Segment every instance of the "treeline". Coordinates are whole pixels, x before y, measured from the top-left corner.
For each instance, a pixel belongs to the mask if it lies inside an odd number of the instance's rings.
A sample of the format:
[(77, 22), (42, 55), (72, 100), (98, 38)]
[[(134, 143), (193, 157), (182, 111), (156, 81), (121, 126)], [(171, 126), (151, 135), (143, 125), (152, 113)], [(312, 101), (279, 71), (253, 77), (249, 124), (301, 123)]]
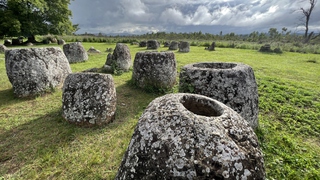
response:
[[(231, 33), (223, 34), (222, 30), (219, 34), (202, 33), (201, 31), (197, 32), (182, 33), (170, 32), (171, 33), (164, 32), (148, 33), (140, 35), (105, 35), (101, 33), (97, 34), (92, 34), (84, 33), (86, 34), (76, 35), (86, 38), (85, 41), (92, 42), (101, 40), (106, 39), (106, 41), (115, 39), (117, 40), (121, 39), (136, 40), (148, 39), (173, 40), (182, 40), (205, 41), (241, 41), (248, 42), (271, 43), (280, 43), (278, 42), (287, 43), (304, 43), (304, 38), (303, 34), (289, 32), (284, 26), (280, 31), (276, 28), (270, 28), (268, 32), (261, 32), (255, 31), (249, 34), (241, 34)], [(311, 40), (309, 44), (315, 44), (320, 43), (320, 37)]]

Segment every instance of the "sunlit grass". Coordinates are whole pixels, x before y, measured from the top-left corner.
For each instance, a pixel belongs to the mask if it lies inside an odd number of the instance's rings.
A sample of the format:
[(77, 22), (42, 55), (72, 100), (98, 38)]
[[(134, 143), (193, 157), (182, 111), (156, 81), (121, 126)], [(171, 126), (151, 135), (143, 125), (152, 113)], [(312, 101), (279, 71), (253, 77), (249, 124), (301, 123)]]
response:
[[(5, 69), (4, 55), (0, 53), (0, 172), (0, 179), (113, 179), (116, 174), (123, 155), (127, 147), (138, 119), (147, 105), (160, 94), (147, 93), (130, 85), (132, 70), (121, 75), (113, 75), (117, 93), (117, 108), (116, 119), (106, 127), (93, 129), (76, 127), (66, 122), (61, 115), (61, 89), (57, 89), (52, 93), (34, 98), (20, 99), (14, 97), (11, 85), (7, 77)], [(320, 179), (320, 173), (320, 146), (320, 86), (320, 55), (292, 53), (274, 54), (263, 53), (253, 50), (218, 48), (213, 52), (205, 51), (203, 47), (192, 46), (190, 53), (175, 53), (179, 72), (181, 67), (187, 64), (197, 62), (238, 62), (250, 65), (254, 70), (259, 89), (260, 127), (257, 131), (262, 149), (265, 155), (265, 162), (268, 179)], [(87, 50), (92, 46), (102, 52), (101, 54), (90, 54), (88, 62), (71, 64), (72, 72), (78, 72), (92, 68), (100, 68), (104, 65), (107, 55), (106, 48), (114, 48), (116, 44), (96, 43), (82, 43)], [(136, 52), (147, 50), (136, 46), (129, 45), (133, 61)], [(158, 51), (164, 51), (168, 48), (162, 48)]]

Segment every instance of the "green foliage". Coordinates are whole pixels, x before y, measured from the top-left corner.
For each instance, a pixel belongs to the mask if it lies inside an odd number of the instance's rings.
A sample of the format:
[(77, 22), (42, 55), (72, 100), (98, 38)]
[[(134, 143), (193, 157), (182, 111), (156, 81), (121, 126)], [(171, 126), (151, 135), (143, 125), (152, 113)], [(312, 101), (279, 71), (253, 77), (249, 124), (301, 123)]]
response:
[(60, 35), (73, 33), (77, 27), (77, 25), (72, 25), (70, 19), (71, 15), (71, 11), (67, 8), (70, 3), (70, 0), (62, 0), (48, 1), (32, 0), (24, 1), (12, 0), (8, 0), (0, 10), (0, 36), (26, 36), (52, 34), (58, 34)]

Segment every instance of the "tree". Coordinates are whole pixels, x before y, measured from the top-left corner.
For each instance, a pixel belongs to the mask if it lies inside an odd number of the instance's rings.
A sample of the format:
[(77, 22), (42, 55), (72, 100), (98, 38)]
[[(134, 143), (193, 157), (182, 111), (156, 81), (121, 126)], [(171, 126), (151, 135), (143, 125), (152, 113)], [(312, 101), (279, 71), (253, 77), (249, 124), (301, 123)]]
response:
[(310, 7), (306, 9), (302, 7), (299, 9), (301, 10), (303, 14), (305, 19), (304, 22), (305, 31), (304, 36), (304, 42), (307, 43), (312, 39), (313, 39), (320, 35), (315, 36), (313, 30), (309, 35), (309, 23), (311, 16), (313, 10), (317, 2), (317, 0), (309, 0)]
[(59, 35), (70, 34), (74, 32), (79, 27), (76, 25), (72, 25), (70, 18), (72, 14), (68, 7), (70, 0), (5, 0), (0, 0), (0, 36), (20, 36), (33, 37), (34, 40), (34, 35), (40, 35), (55, 34)]
[(268, 32), (269, 36), (271, 40), (275, 41), (279, 40), (280, 35), (282, 35), (278, 32), (277, 28), (270, 28)]

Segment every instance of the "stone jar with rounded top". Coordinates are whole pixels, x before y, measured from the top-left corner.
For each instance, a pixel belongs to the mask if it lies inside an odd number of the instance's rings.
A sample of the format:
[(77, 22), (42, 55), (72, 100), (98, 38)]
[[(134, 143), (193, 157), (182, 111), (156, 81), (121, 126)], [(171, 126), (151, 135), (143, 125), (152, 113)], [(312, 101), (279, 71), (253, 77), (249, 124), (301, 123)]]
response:
[(138, 179), (243, 179), (265, 179), (265, 172), (263, 154), (259, 146), (258, 139), (254, 132), (247, 122), (237, 113), (230, 108), (220, 102), (208, 97), (202, 95), (185, 93), (179, 93), (175, 94), (168, 94), (161, 97), (157, 98), (150, 103), (141, 116), (136, 127), (115, 179), (117, 180)]
[(63, 83), (68, 74), (72, 72), (69, 64), (68, 60), (63, 52), (60, 47), (48, 47), (44, 48), (24, 48), (10, 49), (5, 51), (5, 58), (6, 70), (8, 78), (12, 85), (14, 94), (18, 97), (35, 97), (43, 93), (52, 92), (55, 88), (59, 88)]
[(210, 97), (219, 101), (230, 107), (241, 115), (244, 119), (248, 121), (250, 125), (254, 129), (258, 127), (258, 94), (257, 85), (253, 71), (250, 66), (240, 63), (209, 62), (205, 62), (203, 63), (199, 63), (189, 64), (183, 67), (182, 68), (180, 73), (179, 88), (179, 92), (189, 92), (204, 95)]

